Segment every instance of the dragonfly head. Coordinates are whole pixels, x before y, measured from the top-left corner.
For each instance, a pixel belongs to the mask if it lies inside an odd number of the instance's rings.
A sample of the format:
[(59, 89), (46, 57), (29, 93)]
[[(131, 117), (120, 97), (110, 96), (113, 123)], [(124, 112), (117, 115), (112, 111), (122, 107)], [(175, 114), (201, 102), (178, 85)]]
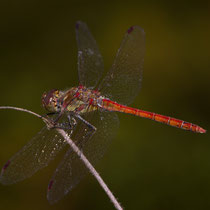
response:
[(61, 92), (60, 91), (56, 89), (53, 89), (48, 92), (43, 93), (42, 98), (42, 104), (45, 109), (50, 112), (59, 112), (61, 108), (61, 103), (60, 105), (59, 99), (61, 95)]

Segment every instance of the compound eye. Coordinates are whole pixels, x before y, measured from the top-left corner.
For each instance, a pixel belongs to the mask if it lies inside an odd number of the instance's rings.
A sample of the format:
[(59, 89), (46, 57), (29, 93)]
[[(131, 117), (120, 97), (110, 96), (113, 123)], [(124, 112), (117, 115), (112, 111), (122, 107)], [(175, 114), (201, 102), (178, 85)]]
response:
[(44, 93), (42, 97), (42, 103), (44, 106), (45, 107), (49, 106), (55, 96), (55, 93), (58, 92), (56, 89), (52, 89), (54, 90), (50, 90), (48, 93)]

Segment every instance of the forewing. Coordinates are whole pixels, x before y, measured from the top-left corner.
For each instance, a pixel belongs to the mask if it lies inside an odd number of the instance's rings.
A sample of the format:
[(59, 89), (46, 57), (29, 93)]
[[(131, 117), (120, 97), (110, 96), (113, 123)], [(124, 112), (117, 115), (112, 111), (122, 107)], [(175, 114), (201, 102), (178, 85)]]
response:
[(120, 47), (118, 51), (114, 62), (110, 70), (100, 85), (99, 88), (102, 94), (113, 100), (123, 104), (130, 104), (138, 94), (141, 86), (142, 74), (144, 58), (145, 50), (145, 34), (143, 29), (138, 26), (133, 26), (127, 31), (122, 42)]
[[(74, 139), (78, 146), (90, 162), (95, 165), (99, 159), (103, 156), (108, 146), (115, 135), (119, 124), (118, 118), (115, 113), (107, 112), (103, 112), (95, 111), (91, 117), (86, 118), (89, 122), (97, 128), (97, 130), (93, 136), (90, 135), (87, 130), (87, 126), (83, 124), (80, 124), (76, 133)], [(47, 194), (48, 199), (51, 204), (59, 200), (66, 194), (76, 186), (84, 176), (88, 173), (88, 169), (86, 167), (80, 159), (77, 154), (74, 153), (71, 148), (67, 152), (63, 160), (59, 165), (54, 173), (49, 185), (48, 190), (48, 196)]]
[(66, 144), (65, 140), (57, 133), (55, 129), (48, 130), (45, 126), (39, 133), (35, 136), (18, 152), (6, 163), (2, 169), (0, 177), (0, 182), (6, 185), (15, 183), (33, 175), (37, 171), (42, 168), (48, 165), (48, 164)]
[(97, 45), (95, 40), (89, 30), (86, 24), (82, 22), (78, 21), (76, 25), (76, 36), (78, 48), (78, 68), (79, 80), (80, 84), (85, 86), (89, 88), (94, 88), (98, 82), (103, 72), (104, 67), (103, 63), (103, 59), (100, 53)]

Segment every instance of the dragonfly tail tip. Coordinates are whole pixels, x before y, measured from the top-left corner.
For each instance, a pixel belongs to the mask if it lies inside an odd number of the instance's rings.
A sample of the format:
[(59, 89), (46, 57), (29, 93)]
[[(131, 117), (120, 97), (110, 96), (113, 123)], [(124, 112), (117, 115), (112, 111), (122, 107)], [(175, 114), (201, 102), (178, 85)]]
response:
[(201, 133), (206, 133), (208, 131), (202, 128), (200, 126), (198, 132)]

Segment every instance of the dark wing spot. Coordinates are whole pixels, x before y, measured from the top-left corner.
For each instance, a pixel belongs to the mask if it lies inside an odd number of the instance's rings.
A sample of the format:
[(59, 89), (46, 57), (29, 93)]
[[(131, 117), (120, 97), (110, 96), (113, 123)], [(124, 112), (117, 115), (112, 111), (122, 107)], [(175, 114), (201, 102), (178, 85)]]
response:
[(76, 26), (75, 24), (76, 29), (79, 29), (79, 24), (80, 26), (79, 22), (76, 22)]
[(55, 181), (51, 180), (48, 186), (48, 191), (50, 191), (54, 182)]
[(11, 162), (9, 159), (5, 165), (4, 165), (2, 169), (2, 173), (7, 169)]
[(129, 34), (133, 31), (134, 27), (132, 25), (127, 31), (128, 35)]

